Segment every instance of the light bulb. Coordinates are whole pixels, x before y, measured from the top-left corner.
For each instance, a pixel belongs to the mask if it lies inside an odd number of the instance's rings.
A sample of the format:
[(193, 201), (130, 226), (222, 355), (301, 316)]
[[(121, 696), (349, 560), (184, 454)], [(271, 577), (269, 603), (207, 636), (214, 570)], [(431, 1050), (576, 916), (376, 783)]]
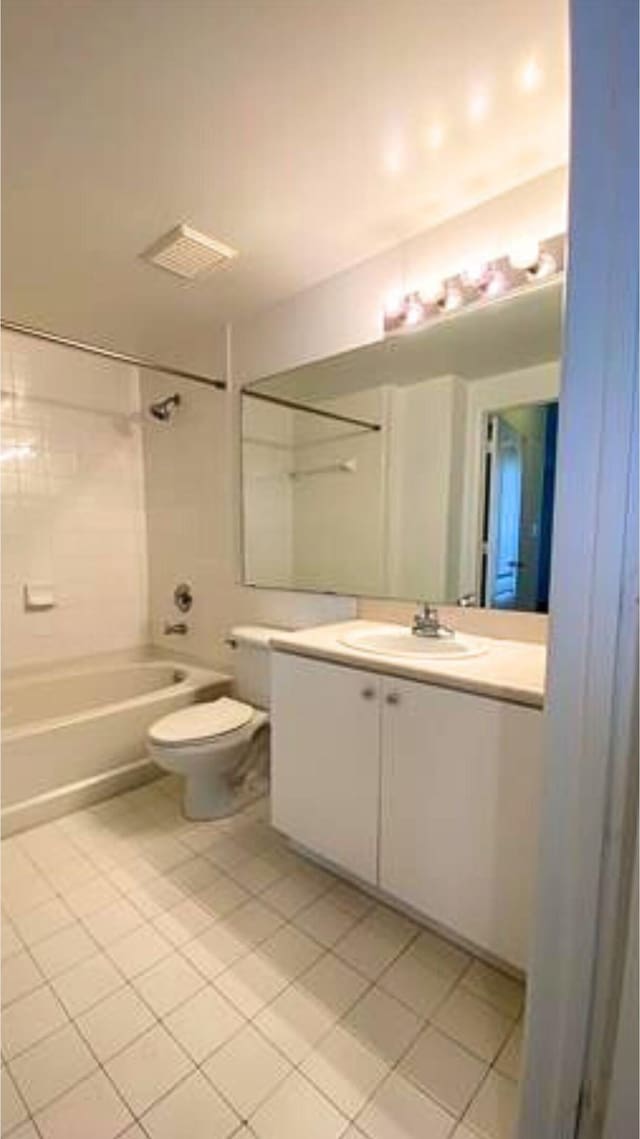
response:
[(460, 289), (454, 285), (450, 285), (446, 291), (446, 295), (443, 307), (446, 312), (451, 312), (455, 311), (461, 307), (463, 303), (463, 295)]
[(441, 280), (434, 278), (430, 278), (423, 282), (419, 289), (419, 295), (423, 303), (430, 305), (439, 304), (442, 300), (444, 296), (444, 286)]
[(543, 279), (555, 273), (557, 269), (557, 265), (556, 260), (552, 254), (548, 251), (544, 251), (539, 255), (539, 259), (536, 268), (531, 271), (533, 276), (537, 279)]
[(487, 262), (479, 261), (474, 263), (470, 263), (464, 270), (462, 274), (463, 283), (468, 287), (472, 289), (479, 289), (486, 283), (487, 273)]
[(487, 297), (494, 299), (502, 295), (506, 287), (506, 282), (504, 274), (499, 270), (492, 270), (490, 273), (490, 279), (486, 289), (486, 293)]
[(423, 320), (424, 312), (423, 307), (417, 295), (414, 295), (410, 300), (406, 309), (405, 322), (407, 326), (415, 326)]
[(394, 288), (388, 292), (384, 302), (384, 313), (386, 317), (393, 318), (398, 317), (402, 312), (404, 305), (404, 297), (402, 291), (398, 288)]
[(531, 271), (537, 266), (540, 256), (539, 243), (536, 239), (529, 237), (525, 237), (515, 243), (508, 255), (510, 263), (514, 269)]

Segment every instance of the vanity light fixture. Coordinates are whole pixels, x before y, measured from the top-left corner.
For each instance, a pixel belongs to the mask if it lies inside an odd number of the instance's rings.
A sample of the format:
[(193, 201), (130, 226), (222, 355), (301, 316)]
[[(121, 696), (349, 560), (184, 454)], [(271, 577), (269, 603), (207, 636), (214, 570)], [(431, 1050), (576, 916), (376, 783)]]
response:
[(396, 289), (388, 297), (384, 307), (384, 332), (390, 335), (417, 328), (429, 322), (473, 306), (482, 305), (539, 284), (561, 273), (565, 264), (565, 236), (561, 234), (541, 241), (527, 237), (516, 244), (508, 254), (482, 262), (472, 263), (464, 270), (440, 280), (429, 278), (418, 289), (414, 286), (403, 295)]

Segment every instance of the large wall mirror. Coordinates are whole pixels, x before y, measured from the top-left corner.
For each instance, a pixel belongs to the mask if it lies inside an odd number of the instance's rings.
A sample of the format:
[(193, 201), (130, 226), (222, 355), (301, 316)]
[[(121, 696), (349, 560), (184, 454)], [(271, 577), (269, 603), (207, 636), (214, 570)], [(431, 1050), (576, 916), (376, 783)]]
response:
[(521, 293), (438, 319), (425, 327), (261, 380), (242, 392), (242, 451), (245, 583), (259, 586), (450, 603), (471, 594), (478, 605), (544, 612), (548, 609), (562, 322), (562, 282), (558, 278)]

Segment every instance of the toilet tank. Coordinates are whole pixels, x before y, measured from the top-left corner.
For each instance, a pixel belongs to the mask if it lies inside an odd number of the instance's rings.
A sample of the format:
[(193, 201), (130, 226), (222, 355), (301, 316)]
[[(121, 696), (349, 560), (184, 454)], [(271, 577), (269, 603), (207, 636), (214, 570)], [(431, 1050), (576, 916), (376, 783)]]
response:
[(234, 692), (237, 698), (262, 709), (268, 709), (270, 701), (270, 641), (276, 634), (280, 634), (285, 630), (264, 626), (239, 626), (232, 629), (230, 635), (230, 642), (234, 648)]

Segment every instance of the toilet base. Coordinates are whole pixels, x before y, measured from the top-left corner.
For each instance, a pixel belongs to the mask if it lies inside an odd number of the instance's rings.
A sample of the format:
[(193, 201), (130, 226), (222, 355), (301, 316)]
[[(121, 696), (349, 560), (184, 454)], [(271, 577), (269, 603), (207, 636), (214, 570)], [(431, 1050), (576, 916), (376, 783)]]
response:
[(195, 821), (208, 821), (228, 817), (237, 813), (250, 803), (264, 796), (268, 790), (268, 783), (266, 779), (256, 780), (255, 784), (241, 789), (230, 786), (228, 778), (210, 773), (185, 776), (182, 803), (183, 814), (187, 819)]

